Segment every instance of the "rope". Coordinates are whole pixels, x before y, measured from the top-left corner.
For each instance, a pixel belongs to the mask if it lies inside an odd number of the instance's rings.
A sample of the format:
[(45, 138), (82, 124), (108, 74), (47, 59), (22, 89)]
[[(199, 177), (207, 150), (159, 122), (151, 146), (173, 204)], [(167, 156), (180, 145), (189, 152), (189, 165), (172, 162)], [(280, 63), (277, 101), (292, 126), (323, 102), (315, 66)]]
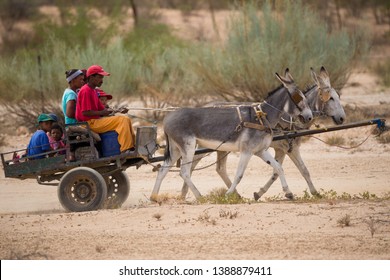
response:
[(155, 120), (152, 120), (141, 117), (135, 115), (129, 114), (127, 114), (129, 117), (139, 119), (146, 121), (155, 125), (157, 125), (159, 121)]
[[(216, 164), (226, 157), (231, 153), (229, 152), (223, 156), (223, 157), (216, 161), (212, 163), (202, 167), (196, 168), (195, 168), (191, 171), (197, 171), (205, 169), (210, 167)], [(161, 166), (160, 164), (156, 165), (150, 162), (149, 160), (145, 159), (145, 160), (149, 165), (153, 166), (153, 171), (157, 171)], [(212, 153), (210, 152), (203, 156), (200, 160), (210, 155)], [(180, 170), (169, 170), (169, 172), (180, 172)], [(191, 161), (193, 162), (183, 163), (186, 164), (191, 164), (195, 161)], [(174, 166), (169, 166), (169, 168), (176, 167)]]
[(327, 143), (323, 140), (315, 136), (307, 136), (315, 139), (316, 139), (328, 145), (344, 149), (354, 149), (360, 146), (366, 142), (369, 138), (372, 135), (368, 135), (362, 142), (356, 145), (347, 147), (346, 146), (336, 145), (331, 145)]
[(127, 108), (130, 110), (128, 111), (137, 110), (154, 111), (166, 111), (164, 112), (174, 111), (180, 109), (180, 107), (174, 107), (158, 108), (152, 108), (136, 107)]

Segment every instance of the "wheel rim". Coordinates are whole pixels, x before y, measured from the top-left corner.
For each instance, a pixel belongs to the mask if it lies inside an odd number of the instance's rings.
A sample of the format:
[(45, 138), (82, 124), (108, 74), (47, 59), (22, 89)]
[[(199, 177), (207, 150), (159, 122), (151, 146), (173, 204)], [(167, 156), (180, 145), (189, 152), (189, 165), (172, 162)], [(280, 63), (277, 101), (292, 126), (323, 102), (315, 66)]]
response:
[(129, 182), (127, 176), (124, 172), (118, 172), (108, 176), (105, 178), (107, 185), (107, 198), (105, 204), (105, 208), (109, 209), (118, 208), (124, 203), (127, 198), (129, 194)]
[(65, 191), (69, 199), (71, 199), (74, 203), (83, 204), (87, 204), (94, 200), (96, 198), (97, 192), (97, 188), (96, 183), (91, 180), (87, 177), (82, 176), (78, 176), (78, 177), (74, 179), (72, 183), (65, 189)]
[(120, 181), (119, 183), (118, 179), (113, 176), (109, 175), (111, 176), (108, 176), (108, 185), (107, 183), (108, 190), (107, 199), (116, 199), (116, 198), (118, 195), (119, 190), (120, 186)]

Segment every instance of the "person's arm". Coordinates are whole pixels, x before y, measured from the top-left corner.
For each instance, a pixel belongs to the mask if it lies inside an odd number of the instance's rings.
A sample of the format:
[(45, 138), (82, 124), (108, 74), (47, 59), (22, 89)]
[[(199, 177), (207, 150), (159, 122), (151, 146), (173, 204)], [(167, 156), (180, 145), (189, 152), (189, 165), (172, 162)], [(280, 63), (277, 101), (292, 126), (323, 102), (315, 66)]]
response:
[(106, 109), (105, 107), (105, 109), (98, 111), (92, 110), (84, 111), (81, 113), (85, 116), (106, 116), (112, 113), (112, 109)]
[(69, 100), (66, 104), (66, 116), (70, 118), (75, 118), (76, 106), (76, 100)]

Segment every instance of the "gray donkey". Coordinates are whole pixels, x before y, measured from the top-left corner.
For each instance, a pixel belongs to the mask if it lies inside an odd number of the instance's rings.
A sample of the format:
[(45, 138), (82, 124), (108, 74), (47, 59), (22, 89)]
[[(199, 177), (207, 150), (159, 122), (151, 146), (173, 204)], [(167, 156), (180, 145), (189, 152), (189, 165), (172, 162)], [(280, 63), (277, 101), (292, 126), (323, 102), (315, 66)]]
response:
[[(330, 82), (329, 75), (323, 65), (318, 76), (311, 67), (311, 76), (315, 83), (304, 94), (315, 118), (322, 117), (331, 117), (336, 125), (343, 124), (345, 118), (345, 113), (340, 101), (340, 97), (336, 90), (331, 86)], [(286, 155), (288, 155), (305, 179), (312, 195), (319, 195), (313, 184), (308, 170), (303, 161), (300, 153), (301, 137), (298, 137), (290, 140), (272, 141), (270, 147), (274, 148), (275, 152), (275, 160), (282, 165)], [(227, 156), (228, 152), (217, 151), (217, 161), (216, 170), (229, 189), (232, 183), (228, 176), (226, 169)], [(282, 130), (294, 130), (307, 129), (311, 126), (312, 122), (303, 124), (289, 117), (289, 115), (283, 114), (278, 125)], [(259, 191), (254, 193), (255, 200), (258, 200), (270, 187), (277, 179), (279, 175), (278, 176), (276, 169), (268, 182)], [(182, 196), (185, 197), (188, 191), (188, 186), (184, 183), (182, 189)], [(197, 157), (192, 167), (193, 169), (202, 157)], [(225, 104), (233, 104), (231, 103), (213, 103), (214, 106), (218, 105), (222, 106)], [(237, 105), (241, 103), (233, 103)]]
[[(315, 118), (323, 116), (331, 117), (336, 125), (339, 125), (343, 123), (346, 117), (344, 110), (340, 102), (340, 96), (337, 92), (331, 85), (329, 75), (325, 68), (322, 65), (319, 76), (311, 68), (311, 73), (312, 77), (316, 84), (308, 90), (305, 95), (313, 112)], [(282, 165), (286, 155), (288, 155), (305, 179), (308, 185), (311, 194), (317, 196), (319, 195), (312, 182), (309, 172), (302, 159), (300, 152), (300, 146), (303, 138), (299, 137), (292, 140), (272, 141), (271, 146), (275, 151), (275, 159)], [(275, 171), (274, 173), (266, 184), (256, 193), (254, 193), (254, 198), (257, 200), (265, 193), (276, 180), (279, 176)], [(310, 128), (311, 123), (305, 124), (294, 123), (292, 125), (292, 129), (297, 130)], [(291, 124), (287, 123), (284, 121), (280, 123), (282, 129), (291, 130)]]
[(239, 163), (234, 180), (228, 189), (227, 194), (234, 192), (243, 175), (251, 156), (256, 155), (272, 166), (280, 178), (286, 197), (293, 198), (293, 194), (289, 189), (281, 166), (267, 150), (272, 142), (273, 133), (272, 129), (279, 123), (282, 115), (286, 113), (293, 117), (299, 117), (303, 123), (309, 123), (313, 117), (305, 96), (297, 87), (287, 68), (284, 79), (276, 72), (276, 76), (283, 85), (270, 93), (264, 102), (252, 105), (215, 108), (208, 107), (196, 108), (183, 108), (170, 113), (165, 117), (163, 125), (167, 143), (165, 154), (165, 161), (159, 170), (151, 196), (151, 200), (156, 200), (162, 181), (175, 162), (181, 157), (181, 166), (180, 175), (198, 200), (202, 196), (191, 180), (191, 169), (197, 144), (203, 147), (220, 151), (232, 151), (240, 153)]

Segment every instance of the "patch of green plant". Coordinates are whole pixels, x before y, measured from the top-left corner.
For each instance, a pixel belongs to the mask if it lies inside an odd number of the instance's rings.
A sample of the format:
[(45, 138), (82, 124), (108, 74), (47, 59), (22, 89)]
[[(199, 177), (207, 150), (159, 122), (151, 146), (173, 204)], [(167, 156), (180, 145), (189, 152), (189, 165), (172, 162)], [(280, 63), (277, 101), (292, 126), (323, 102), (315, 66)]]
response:
[(330, 79), (334, 88), (341, 88), (345, 83), (355, 62), (364, 58), (368, 52), (368, 35), (357, 28), (356, 33), (350, 34), (343, 30), (330, 32), (318, 14), (300, 1), (284, 1), (281, 9), (272, 9), (269, 1), (265, 1), (259, 12), (256, 6), (258, 1), (251, 2), (238, 6), (236, 16), (231, 18), (227, 42), (222, 47), (212, 48), (206, 46), (198, 63), (197, 71), (205, 80), (208, 87), (227, 100), (248, 101), (261, 101), (266, 97), (267, 93), (278, 85), (274, 72), (284, 73), (285, 68), (290, 68), (292, 75), (302, 85), (313, 84), (309, 70), (311, 66), (317, 69), (322, 65), (329, 69)]
[(203, 196), (198, 201), (202, 204), (210, 203), (208, 204), (240, 204), (249, 203), (250, 201), (251, 200), (241, 197), (238, 193), (234, 193), (227, 195), (226, 194), (227, 189), (223, 188), (217, 188), (219, 189), (214, 189), (207, 194)]
[[(340, 194), (336, 191), (332, 189), (328, 190), (325, 190), (321, 188), (316, 196), (312, 195), (306, 190), (304, 191), (302, 196), (298, 195), (294, 196), (294, 200), (300, 202), (322, 201), (337, 200), (343, 200), (345, 201), (359, 199), (373, 200), (382, 199), (386, 200), (390, 199), (390, 193), (385, 193), (382, 197), (368, 191), (365, 191), (362, 193), (352, 195), (346, 192), (343, 192)], [(279, 200), (284, 199), (283, 194), (266, 199), (269, 201), (275, 201)]]
[(359, 198), (368, 200), (373, 199), (378, 199), (378, 196), (375, 194), (371, 193), (368, 191), (364, 191), (363, 193), (359, 193), (359, 197), (358, 195)]
[(385, 200), (390, 200), (390, 192), (387, 192), (385, 193), (380, 197)]

